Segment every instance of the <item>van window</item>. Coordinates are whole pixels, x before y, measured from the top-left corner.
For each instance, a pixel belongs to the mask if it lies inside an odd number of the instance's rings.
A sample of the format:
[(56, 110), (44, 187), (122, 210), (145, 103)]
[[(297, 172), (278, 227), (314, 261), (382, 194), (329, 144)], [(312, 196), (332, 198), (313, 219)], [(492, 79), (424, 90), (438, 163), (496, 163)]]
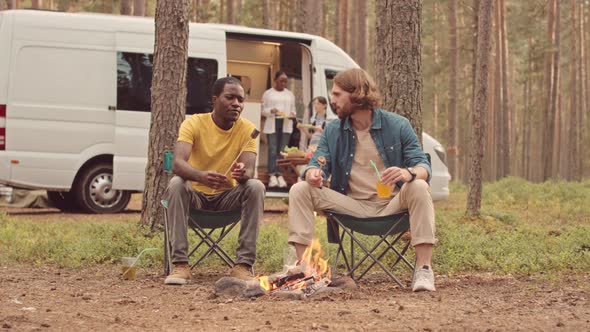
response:
[[(117, 52), (117, 109), (122, 110), (150, 112), (152, 75), (153, 69), (153, 55), (145, 53)], [(187, 67), (187, 91), (186, 114), (205, 113), (212, 111), (211, 96), (212, 93), (211, 88), (214, 82), (217, 78), (218, 65), (216, 60), (195, 58), (188, 58)]]

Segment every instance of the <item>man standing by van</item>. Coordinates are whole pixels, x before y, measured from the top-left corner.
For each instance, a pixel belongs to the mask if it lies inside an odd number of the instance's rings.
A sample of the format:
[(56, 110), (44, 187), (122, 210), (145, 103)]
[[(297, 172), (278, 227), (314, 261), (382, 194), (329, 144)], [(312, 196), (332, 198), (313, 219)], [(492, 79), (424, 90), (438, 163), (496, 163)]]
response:
[[(421, 148), (416, 135), (408, 120), (401, 116), (378, 108), (380, 98), (373, 80), (363, 69), (349, 69), (336, 75), (331, 93), (331, 102), (339, 117), (327, 125), (316, 152), (302, 175), (305, 180), (294, 185), (289, 192), (289, 243), (294, 244), (299, 261), (314, 236), (314, 209), (329, 210), (362, 218), (367, 217), (386, 216), (405, 209), (409, 209), (412, 243), (416, 252), (416, 269), (413, 286), (414, 291), (435, 291), (434, 276), (431, 266), (431, 260), (435, 238), (434, 209), (428, 183), (431, 172), (430, 163)], [(377, 194), (376, 185), (378, 181), (390, 187), (383, 196)], [(322, 182), (331, 175), (330, 188), (322, 188)], [(325, 166), (318, 162), (319, 156), (325, 157)], [(373, 162), (381, 172), (380, 178), (373, 168)]]
[(188, 263), (187, 217), (191, 207), (208, 210), (230, 210), (241, 208), (242, 214), (237, 253), (237, 263), (230, 272), (230, 276), (246, 280), (253, 278), (252, 267), (255, 260), (259, 221), (262, 217), (265, 192), (265, 187), (259, 180), (253, 179), (257, 152), (256, 141), (257, 131), (254, 124), (240, 116), (243, 109), (245, 96), (241, 82), (233, 77), (224, 77), (213, 83), (213, 112), (193, 115), (182, 123), (174, 153), (173, 171), (176, 175), (171, 180), (167, 188), (165, 197), (168, 201), (167, 215), (170, 225), (173, 271), (165, 280), (165, 284), (187, 284), (191, 278), (191, 273)]

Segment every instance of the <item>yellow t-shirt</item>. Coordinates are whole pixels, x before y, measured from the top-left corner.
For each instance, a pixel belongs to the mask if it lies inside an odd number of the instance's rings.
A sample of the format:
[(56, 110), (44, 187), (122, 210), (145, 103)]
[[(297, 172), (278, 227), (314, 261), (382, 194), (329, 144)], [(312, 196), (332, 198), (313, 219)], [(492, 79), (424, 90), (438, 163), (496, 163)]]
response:
[[(230, 168), (232, 162), (237, 158), (243, 147), (244, 151), (257, 153), (256, 139), (250, 137), (256, 126), (250, 121), (241, 117), (237, 120), (232, 128), (228, 130), (224, 130), (220, 128), (214, 123), (211, 113), (205, 113), (203, 114), (195, 114), (184, 120), (180, 127), (179, 131), (178, 142), (186, 142), (192, 145), (192, 150), (188, 162), (193, 168), (204, 171), (216, 171), (223, 174)], [(228, 189), (214, 189), (197, 182), (193, 182), (192, 185), (195, 190), (207, 194), (218, 194)], [(237, 184), (235, 180), (231, 179), (233, 186)], [(230, 172), (226, 175), (230, 178)]]

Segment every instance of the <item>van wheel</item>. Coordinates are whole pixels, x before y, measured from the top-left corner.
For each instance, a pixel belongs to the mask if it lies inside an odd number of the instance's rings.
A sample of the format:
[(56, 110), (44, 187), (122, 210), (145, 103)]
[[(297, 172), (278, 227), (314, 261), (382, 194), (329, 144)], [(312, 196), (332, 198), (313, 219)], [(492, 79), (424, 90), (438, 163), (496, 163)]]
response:
[(85, 168), (80, 175), (75, 185), (76, 198), (80, 208), (86, 212), (93, 213), (116, 213), (120, 212), (126, 207), (129, 202), (131, 195), (130, 191), (116, 190), (112, 190), (113, 172), (113, 166), (109, 163), (99, 163)]
[(75, 199), (71, 192), (47, 191), (48, 198), (51, 203), (57, 208), (65, 212), (71, 212), (75, 211), (79, 208)]

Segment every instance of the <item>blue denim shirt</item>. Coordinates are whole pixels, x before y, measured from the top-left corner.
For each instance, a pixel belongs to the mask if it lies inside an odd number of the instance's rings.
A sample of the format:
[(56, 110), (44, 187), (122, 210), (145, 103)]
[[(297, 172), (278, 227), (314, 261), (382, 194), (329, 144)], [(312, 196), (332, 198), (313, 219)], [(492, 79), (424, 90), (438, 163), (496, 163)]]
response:
[[(381, 158), (387, 168), (394, 166), (402, 168), (420, 166), (428, 171), (428, 183), (431, 176), (431, 167), (426, 155), (422, 149), (415, 133), (409, 121), (404, 117), (391, 112), (387, 112), (382, 109), (374, 109), (370, 134)], [(331, 177), (330, 188), (346, 195), (356, 145), (355, 132), (351, 125), (351, 121), (348, 116), (345, 120), (336, 119), (327, 124), (317, 149), (301, 176), (304, 180), (306, 171), (311, 167), (320, 168), (317, 159), (320, 155), (326, 157), (326, 164), (323, 168), (324, 178)], [(403, 182), (397, 182), (399, 188)]]

